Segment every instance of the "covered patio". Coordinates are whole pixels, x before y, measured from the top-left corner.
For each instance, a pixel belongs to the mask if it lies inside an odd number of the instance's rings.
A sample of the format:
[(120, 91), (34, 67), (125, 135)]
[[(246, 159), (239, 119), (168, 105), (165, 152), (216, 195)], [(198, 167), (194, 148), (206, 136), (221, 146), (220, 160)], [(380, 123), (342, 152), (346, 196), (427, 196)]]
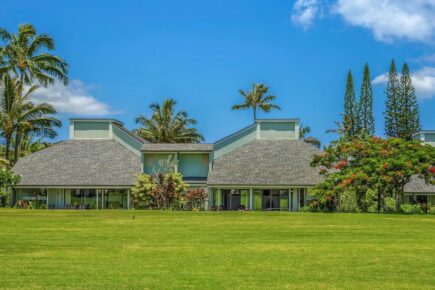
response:
[(254, 210), (258, 211), (262, 210), (269, 211), (277, 211), (281, 210), (286, 211), (295, 211), (307, 204), (308, 196), (308, 192), (309, 188), (305, 187), (289, 188), (268, 188), (213, 188), (210, 200), (212, 207), (219, 210)]

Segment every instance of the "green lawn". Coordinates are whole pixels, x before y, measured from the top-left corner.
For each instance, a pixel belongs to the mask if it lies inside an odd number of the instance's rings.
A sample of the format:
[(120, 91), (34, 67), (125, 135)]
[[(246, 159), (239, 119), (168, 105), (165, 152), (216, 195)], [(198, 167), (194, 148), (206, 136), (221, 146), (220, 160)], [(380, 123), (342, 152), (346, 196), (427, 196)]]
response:
[(435, 216), (378, 215), (372, 214), (331, 214), (260, 212), (160, 212), (138, 211), (62, 211), (0, 210), (0, 288), (96, 288), (179, 289), (183, 288), (202, 289), (216, 289), (231, 288), (242, 289), (345, 288), (349, 289), (362, 288), (396, 289), (403, 288), (435, 288)]

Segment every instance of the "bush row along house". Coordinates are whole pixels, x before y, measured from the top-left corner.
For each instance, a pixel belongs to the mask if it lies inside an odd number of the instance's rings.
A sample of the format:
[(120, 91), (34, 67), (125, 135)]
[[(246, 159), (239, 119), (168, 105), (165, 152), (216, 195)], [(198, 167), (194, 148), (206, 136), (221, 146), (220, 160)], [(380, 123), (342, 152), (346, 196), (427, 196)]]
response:
[[(77, 119), (70, 119), (69, 139), (20, 159), (12, 169), (22, 177), (20, 183), (15, 186), (11, 201), (14, 205), (20, 200), (38, 200), (47, 203), (48, 208), (57, 209), (81, 208), (104, 209), (131, 208), (130, 199), (130, 189), (139, 173), (154, 174), (163, 160), (174, 159), (174, 171), (181, 173), (185, 182), (192, 188), (204, 188), (208, 194), (207, 207), (219, 207), (226, 210), (246, 209), (259, 210), (283, 210), (296, 211), (307, 203), (309, 190), (322, 180), (317, 169), (309, 166), (313, 155), (320, 152), (316, 147), (303, 141), (299, 137), (300, 119), (259, 119), (255, 123), (232, 134), (212, 144), (160, 144), (150, 143), (137, 136), (125, 128), (122, 122), (114, 119)], [(408, 199), (435, 203), (435, 186), (430, 186), (417, 179), (411, 182), (406, 188)], [(423, 131), (414, 138), (435, 145), (435, 131)]]

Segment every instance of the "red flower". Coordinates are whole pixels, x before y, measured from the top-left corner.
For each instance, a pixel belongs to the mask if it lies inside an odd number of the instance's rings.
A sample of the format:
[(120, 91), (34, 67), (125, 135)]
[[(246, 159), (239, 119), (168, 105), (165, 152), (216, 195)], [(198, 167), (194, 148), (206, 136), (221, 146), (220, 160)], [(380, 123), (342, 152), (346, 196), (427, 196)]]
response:
[(347, 160), (340, 160), (335, 166), (335, 168), (339, 170), (346, 166), (348, 164)]
[(435, 166), (431, 166), (433, 167), (429, 168), (429, 172), (433, 175), (435, 175)]
[(389, 165), (386, 161), (383, 165), (384, 170), (385, 169), (388, 169), (389, 167)]
[(346, 178), (348, 179), (344, 179), (339, 185), (341, 187), (345, 187), (350, 184), (351, 184), (353, 180), (351, 179), (353, 178)]

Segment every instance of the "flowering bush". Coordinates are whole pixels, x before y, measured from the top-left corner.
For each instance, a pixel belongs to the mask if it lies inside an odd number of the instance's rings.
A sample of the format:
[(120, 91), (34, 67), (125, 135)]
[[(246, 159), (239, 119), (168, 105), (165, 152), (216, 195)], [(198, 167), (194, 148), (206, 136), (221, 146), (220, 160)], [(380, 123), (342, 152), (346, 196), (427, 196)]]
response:
[(179, 209), (181, 206), (181, 200), (187, 189), (187, 185), (182, 180), (181, 174), (177, 173), (160, 173), (155, 176), (151, 176), (146, 174), (139, 175), (135, 183), (132, 188), (132, 193), (131, 198), (134, 208), (146, 208), (163, 209), (174, 208)]
[(184, 200), (186, 204), (187, 209), (203, 209), (207, 198), (207, 194), (204, 188), (194, 188), (196, 189), (192, 189), (188, 190), (186, 195), (184, 196)]

